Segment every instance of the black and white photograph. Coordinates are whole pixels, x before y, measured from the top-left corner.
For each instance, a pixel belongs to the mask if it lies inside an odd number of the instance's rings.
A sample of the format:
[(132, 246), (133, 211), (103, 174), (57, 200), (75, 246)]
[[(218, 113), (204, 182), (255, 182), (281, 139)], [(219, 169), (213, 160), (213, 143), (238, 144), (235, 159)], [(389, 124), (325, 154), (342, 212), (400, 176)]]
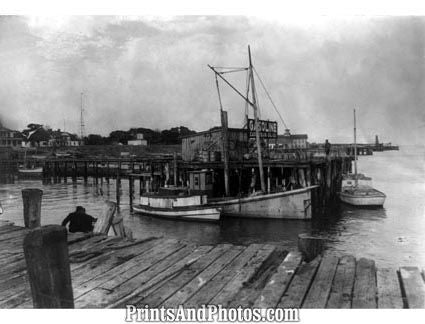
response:
[(7, 309), (21, 309), (30, 316), (32, 309), (117, 309), (119, 322), (209, 322), (303, 322), (313, 308), (325, 316), (339, 309), (371, 310), (378, 319), (383, 309), (425, 309), (425, 12), (354, 11), (341, 13), (301, 11), (291, 14), (283, 6), (267, 8), (267, 0), (257, 12), (241, 5), (226, 12), (217, 9), (219, 3), (197, 10), (174, 6), (152, 10), (113, 9), (106, 12), (94, 7), (86, 12), (29, 10), (0, 11), (0, 314)]

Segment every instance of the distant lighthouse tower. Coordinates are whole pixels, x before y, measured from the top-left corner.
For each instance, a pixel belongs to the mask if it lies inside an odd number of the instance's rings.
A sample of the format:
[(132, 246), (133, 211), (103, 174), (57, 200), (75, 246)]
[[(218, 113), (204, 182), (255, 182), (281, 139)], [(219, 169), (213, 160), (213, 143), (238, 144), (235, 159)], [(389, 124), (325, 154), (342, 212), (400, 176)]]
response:
[(378, 135), (375, 135), (375, 146), (379, 146), (379, 144)]
[(84, 110), (83, 105), (83, 92), (81, 92), (80, 112), (80, 134), (81, 140), (83, 140), (85, 135), (85, 127), (83, 115)]

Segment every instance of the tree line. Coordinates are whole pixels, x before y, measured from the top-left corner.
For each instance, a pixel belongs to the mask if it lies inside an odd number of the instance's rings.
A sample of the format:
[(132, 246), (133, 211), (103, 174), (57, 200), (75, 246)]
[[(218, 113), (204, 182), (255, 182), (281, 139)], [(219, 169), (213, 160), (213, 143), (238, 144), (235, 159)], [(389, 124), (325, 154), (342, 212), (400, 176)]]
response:
[(112, 132), (106, 138), (98, 134), (90, 134), (86, 137), (84, 141), (86, 145), (103, 145), (120, 144), (126, 145), (130, 139), (131, 140), (136, 139), (137, 134), (143, 134), (143, 138), (150, 144), (163, 144), (168, 145), (177, 144), (181, 144), (181, 137), (188, 135), (195, 134), (196, 132), (184, 126), (180, 126), (178, 127), (174, 127), (167, 130), (161, 130), (163, 131), (157, 129), (153, 130), (152, 129), (139, 127), (140, 128), (132, 128), (127, 131), (120, 130), (116, 130)]

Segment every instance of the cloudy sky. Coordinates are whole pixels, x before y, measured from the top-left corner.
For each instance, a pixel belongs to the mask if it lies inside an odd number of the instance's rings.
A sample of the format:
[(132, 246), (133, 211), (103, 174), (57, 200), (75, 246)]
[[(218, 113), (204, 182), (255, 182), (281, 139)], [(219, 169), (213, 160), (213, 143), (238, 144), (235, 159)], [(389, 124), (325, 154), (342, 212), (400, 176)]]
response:
[[(72, 16), (60, 17), (0, 16), (0, 119), (6, 127), (22, 130), (31, 121), (79, 133), (80, 113), (80, 93), (84, 91), (84, 100), (86, 133), (96, 133), (106, 135), (113, 130), (140, 126), (163, 129), (181, 125), (200, 131), (219, 124), (218, 102), (213, 73), (208, 69), (207, 64), (218, 66), (247, 66), (247, 44), (251, 45), (254, 65), (285, 121), (293, 133), (308, 133), (310, 141), (352, 142), (353, 108), (357, 108), (359, 141), (373, 141), (376, 133), (383, 141), (401, 144), (410, 143), (422, 143), (425, 132), (425, 17), (354, 16), (336, 17), (298, 17), (282, 20), (240, 16), (174, 16), (164, 17)], [(242, 127), (245, 104), (222, 84), (223, 105), (229, 112), (230, 126)], [(258, 91), (262, 119), (279, 120), (279, 131), (283, 132), (283, 126), (258, 84)], [(245, 74), (229, 77), (240, 90), (245, 90)]]

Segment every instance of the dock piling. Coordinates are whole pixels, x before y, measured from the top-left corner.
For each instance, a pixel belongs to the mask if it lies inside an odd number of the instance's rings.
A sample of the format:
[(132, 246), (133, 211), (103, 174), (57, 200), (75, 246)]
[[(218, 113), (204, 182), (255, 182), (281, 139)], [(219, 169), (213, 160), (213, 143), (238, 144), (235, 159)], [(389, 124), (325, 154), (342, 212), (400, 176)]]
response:
[(88, 163), (86, 160), (84, 163), (84, 182), (87, 183), (88, 179)]
[(316, 237), (306, 234), (299, 234), (298, 237), (298, 247), (299, 251), (303, 254), (304, 259), (308, 262), (312, 261), (315, 257), (319, 255), (324, 251), (325, 245), (325, 239), (321, 237)]
[(68, 255), (67, 232), (66, 228), (58, 225), (48, 225), (30, 231), (24, 238), (23, 247), (31, 289), (34, 308), (74, 308), (74, 301), (71, 280), (70, 268)]
[(43, 191), (39, 189), (35, 188), (28, 188), (26, 189), (22, 189), (23, 206), (23, 210), (24, 222), (26, 228), (33, 228), (40, 227), (41, 221), (41, 204)]
[(118, 165), (116, 179), (116, 198), (117, 206), (119, 209), (120, 201), (120, 191), (121, 183), (120, 174), (121, 166), (121, 162), (119, 162)]
[(133, 176), (129, 176), (129, 197), (130, 211), (133, 211), (133, 207), (134, 189), (134, 178)]

